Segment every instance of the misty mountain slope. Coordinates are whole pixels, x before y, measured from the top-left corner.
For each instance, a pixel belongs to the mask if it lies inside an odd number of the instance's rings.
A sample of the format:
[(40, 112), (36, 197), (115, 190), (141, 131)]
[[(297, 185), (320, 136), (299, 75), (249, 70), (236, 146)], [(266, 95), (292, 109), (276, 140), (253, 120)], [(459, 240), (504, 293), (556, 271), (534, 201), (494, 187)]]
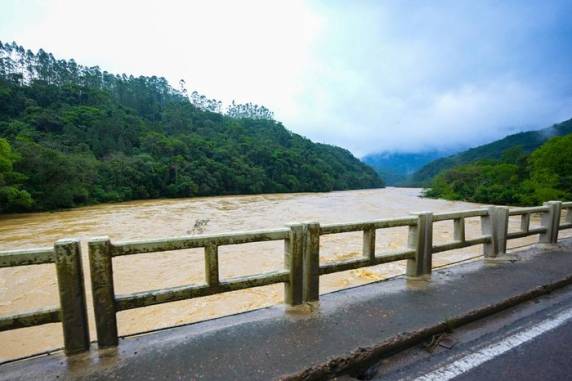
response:
[(380, 175), (387, 185), (401, 185), (407, 182), (410, 176), (417, 170), (429, 162), (450, 154), (450, 152), (434, 151), (426, 151), (428, 152), (408, 153), (391, 153), (385, 152), (366, 155), (362, 159), (362, 161), (374, 168)]
[(36, 210), (50, 210), (104, 202), (154, 198), (238, 194), (325, 191), (382, 187), (383, 183), (374, 170), (340, 147), (315, 143), (286, 129), (281, 123), (272, 119), (272, 113), (262, 106), (250, 104), (231, 104), (225, 113), (221, 112), (221, 102), (194, 93), (187, 95), (186, 89), (176, 90), (162, 77), (139, 77), (112, 74), (95, 67), (85, 67), (73, 61), (59, 60), (42, 50), (34, 53), (14, 43), (4, 44), (0, 43), (0, 213)]
[(412, 176), (411, 181), (413, 185), (426, 186), (436, 175), (442, 171), (456, 166), (473, 162), (485, 159), (499, 159), (505, 150), (515, 147), (520, 147), (525, 153), (529, 153), (539, 147), (550, 138), (557, 136), (561, 136), (572, 133), (572, 119), (568, 120), (540, 130), (517, 133), (496, 141), (467, 150), (457, 154), (435, 160), (427, 164), (415, 172)]

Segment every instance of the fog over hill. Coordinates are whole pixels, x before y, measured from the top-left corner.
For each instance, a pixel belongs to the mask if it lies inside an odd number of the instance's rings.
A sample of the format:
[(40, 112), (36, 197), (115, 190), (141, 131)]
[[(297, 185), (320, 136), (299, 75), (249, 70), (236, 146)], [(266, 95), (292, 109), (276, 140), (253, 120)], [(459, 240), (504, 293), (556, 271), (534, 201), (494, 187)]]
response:
[(389, 152), (367, 155), (362, 158), (362, 161), (371, 166), (378, 172), (387, 185), (397, 186), (406, 185), (411, 176), (414, 172), (428, 163), (434, 160), (445, 156), (451, 154), (451, 152), (443, 151), (427, 151), (429, 152), (407, 153), (398, 153)]

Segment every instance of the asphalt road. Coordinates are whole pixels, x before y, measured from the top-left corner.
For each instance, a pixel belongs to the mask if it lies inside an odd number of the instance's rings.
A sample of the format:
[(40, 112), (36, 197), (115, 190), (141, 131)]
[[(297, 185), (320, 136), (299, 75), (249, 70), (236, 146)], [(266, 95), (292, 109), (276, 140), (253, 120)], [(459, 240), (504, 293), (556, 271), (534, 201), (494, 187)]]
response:
[(568, 287), (556, 293), (525, 304), (475, 323), (446, 335), (436, 337), (431, 341), (382, 361), (361, 374), (350, 377), (340, 377), (340, 380), (362, 379), (381, 380), (457, 381), (496, 380), (516, 380), (521, 381), (544, 380), (572, 380), (572, 288)]
[(460, 381), (486, 380), (572, 380), (572, 323), (569, 319), (568, 322), (508, 351), (502, 355), (497, 356), (493, 359), (455, 378)]

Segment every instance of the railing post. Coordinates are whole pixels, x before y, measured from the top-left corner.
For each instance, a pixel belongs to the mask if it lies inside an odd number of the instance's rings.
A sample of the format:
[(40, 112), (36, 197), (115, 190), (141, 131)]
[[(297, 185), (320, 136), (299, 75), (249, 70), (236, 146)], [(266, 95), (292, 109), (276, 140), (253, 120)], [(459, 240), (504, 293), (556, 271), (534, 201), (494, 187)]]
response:
[(557, 243), (559, 230), (561, 209), (561, 201), (549, 201), (542, 204), (550, 209), (547, 213), (543, 213), (541, 221), (542, 226), (546, 229), (545, 233), (540, 234), (539, 241), (541, 243), (553, 244)]
[(572, 207), (568, 207), (567, 209), (566, 207), (566, 211), (565, 222), (568, 223), (572, 223)]
[(304, 230), (302, 224), (289, 224), (290, 231), (289, 234), (289, 238), (285, 240), (284, 260), (286, 269), (289, 270), (289, 279), (285, 286), (285, 303), (293, 306), (302, 304), (303, 300), (303, 262), (304, 240)]
[(497, 242), (497, 255), (506, 254), (507, 248), (508, 225), (509, 223), (509, 208), (505, 206), (498, 206), (495, 211), (496, 215), (496, 226), (495, 226)]
[(98, 346), (101, 347), (116, 346), (118, 343), (118, 335), (116, 315), (115, 300), (111, 248), (111, 243), (109, 237), (99, 237), (88, 241), (89, 252), (92, 293), (94, 308), (97, 334)]
[(304, 302), (313, 302), (319, 300), (319, 262), (320, 240), (320, 225), (316, 222), (312, 222), (310, 223), (304, 224), (304, 233), (305, 241), (303, 258), (304, 256), (303, 271), (304, 276), (303, 285), (303, 296)]
[(464, 217), (462, 217), (454, 219), (454, 240), (460, 242), (465, 242), (466, 238), (465, 229), (465, 221)]
[(493, 223), (494, 215), (493, 211), (495, 207), (489, 207), (486, 215), (481, 216), (481, 231), (483, 236), (490, 235), (490, 241), (483, 244), (483, 254), (485, 258), (493, 257), (496, 250), (494, 249), (495, 241), (492, 236), (493, 236)]
[(219, 277), (218, 254), (218, 246), (210, 244), (212, 245), (207, 245), (204, 249), (205, 269), (206, 277), (206, 281), (207, 285), (212, 286), (219, 286)]
[(530, 228), (530, 214), (528, 213), (524, 213), (526, 214), (522, 214), (521, 217), (520, 230), (523, 232), (529, 232)]
[(415, 258), (407, 260), (407, 268), (406, 273), (408, 277), (419, 277), (425, 275), (431, 274), (432, 268), (432, 252), (433, 230), (433, 224), (432, 222), (433, 216), (431, 212), (422, 212), (413, 214), (417, 215), (417, 224), (409, 227), (408, 245), (410, 248), (415, 250)]
[(509, 211), (508, 207), (500, 206), (492, 206), (488, 208), (488, 215), (481, 217), (481, 221), (482, 235), (490, 235), (490, 242), (484, 244), (484, 258), (493, 258), (506, 253), (508, 228)]
[(55, 263), (56, 267), (60, 302), (64, 341), (65, 354), (73, 354), (89, 350), (90, 342), (84, 284), (80, 242), (76, 239), (58, 240), (55, 244)]
[(376, 234), (376, 230), (371, 228), (363, 230), (363, 237), (362, 256), (368, 259), (373, 262), (375, 259), (375, 248)]

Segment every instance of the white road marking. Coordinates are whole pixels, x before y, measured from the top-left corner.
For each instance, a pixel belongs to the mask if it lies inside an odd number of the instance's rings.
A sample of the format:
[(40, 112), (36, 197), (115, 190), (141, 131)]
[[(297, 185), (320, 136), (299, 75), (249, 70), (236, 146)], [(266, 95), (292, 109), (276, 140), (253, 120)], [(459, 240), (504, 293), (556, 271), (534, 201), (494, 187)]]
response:
[(442, 367), (415, 379), (419, 381), (445, 381), (450, 380), (514, 348), (558, 327), (572, 318), (572, 310), (567, 310), (557, 315), (516, 334), (509, 336), (498, 342), (489, 345), (452, 363)]

